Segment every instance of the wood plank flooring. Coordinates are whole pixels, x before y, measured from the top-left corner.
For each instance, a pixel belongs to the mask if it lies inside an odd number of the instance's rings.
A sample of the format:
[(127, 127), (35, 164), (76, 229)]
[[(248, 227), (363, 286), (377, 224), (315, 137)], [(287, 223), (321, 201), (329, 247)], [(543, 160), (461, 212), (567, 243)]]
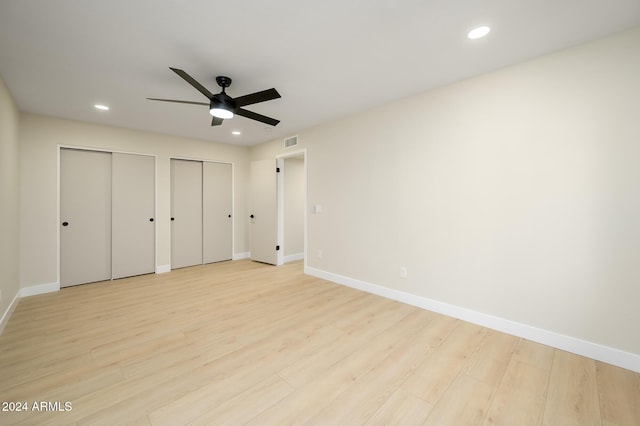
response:
[(7, 410), (10, 403), (27, 403), (27, 412), (0, 411), (0, 424), (134, 425), (272, 425), (295, 424), (324, 425), (640, 425), (640, 374), (304, 275), (300, 261), (279, 268), (244, 260), (187, 268), (166, 273), (67, 288), (59, 292), (22, 299), (0, 337), (0, 401)]

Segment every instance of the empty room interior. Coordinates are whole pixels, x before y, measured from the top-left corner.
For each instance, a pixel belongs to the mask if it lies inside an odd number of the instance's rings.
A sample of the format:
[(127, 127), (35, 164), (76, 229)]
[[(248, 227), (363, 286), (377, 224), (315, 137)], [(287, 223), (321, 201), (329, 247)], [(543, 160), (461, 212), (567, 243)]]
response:
[(640, 4), (637, 0), (479, 1), (241, 1), (6, 1), (0, 6), (0, 424), (278, 425), (287, 424), (348, 425), (640, 425)]

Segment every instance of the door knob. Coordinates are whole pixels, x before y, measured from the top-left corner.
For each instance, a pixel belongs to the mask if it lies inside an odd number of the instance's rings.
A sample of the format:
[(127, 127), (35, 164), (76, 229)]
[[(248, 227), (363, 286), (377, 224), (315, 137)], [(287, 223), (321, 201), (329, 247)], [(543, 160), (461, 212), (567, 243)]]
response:
[(154, 222), (154, 218), (150, 218), (149, 220), (150, 222)]
[(62, 226), (66, 227), (67, 226), (70, 224), (66, 221), (62, 223)]
[(171, 217), (171, 221), (174, 221), (175, 220), (174, 217)]
[(251, 213), (250, 218), (252, 218), (253, 220), (254, 216), (253, 213), (252, 215)]
[(231, 215), (229, 213), (228, 218), (231, 218)]

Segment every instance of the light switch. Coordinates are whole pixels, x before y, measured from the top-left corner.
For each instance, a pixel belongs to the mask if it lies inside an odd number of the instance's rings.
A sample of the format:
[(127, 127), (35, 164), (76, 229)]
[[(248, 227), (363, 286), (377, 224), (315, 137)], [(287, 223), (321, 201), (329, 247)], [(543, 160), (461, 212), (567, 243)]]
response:
[(322, 205), (318, 204), (314, 204), (313, 209), (314, 214), (318, 214), (322, 212)]

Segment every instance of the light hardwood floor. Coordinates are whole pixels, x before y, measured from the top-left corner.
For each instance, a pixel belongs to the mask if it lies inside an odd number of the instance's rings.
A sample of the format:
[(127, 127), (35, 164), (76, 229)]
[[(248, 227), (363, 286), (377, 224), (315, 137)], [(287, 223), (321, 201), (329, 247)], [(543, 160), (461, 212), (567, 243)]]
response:
[(248, 261), (233, 261), (114, 281), (67, 288), (55, 293), (21, 299), (0, 339), (0, 402), (26, 402), (30, 411), (36, 401), (71, 403), (71, 411), (0, 413), (0, 424), (75, 424), (206, 425), (221, 424), (281, 425), (290, 424), (335, 425), (363, 424), (490, 425), (640, 425), (640, 378), (639, 374), (434, 313), (303, 275), (300, 261), (278, 268)]

